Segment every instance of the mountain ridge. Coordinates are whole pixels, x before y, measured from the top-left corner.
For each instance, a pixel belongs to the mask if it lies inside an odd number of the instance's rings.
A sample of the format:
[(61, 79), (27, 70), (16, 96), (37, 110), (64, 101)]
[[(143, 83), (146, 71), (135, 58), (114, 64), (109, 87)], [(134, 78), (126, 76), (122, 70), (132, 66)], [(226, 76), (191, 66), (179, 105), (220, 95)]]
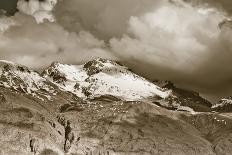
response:
[(50, 100), (52, 96), (56, 95), (56, 86), (51, 84), (49, 81), (42, 77), (41, 77), (40, 73), (28, 68), (28, 67), (11, 62), (2, 60), (0, 62), (0, 85), (4, 87), (12, 88), (12, 89), (27, 93), (38, 98), (42, 100), (46, 99)]
[[(56, 92), (61, 91), (71, 93), (84, 100), (86, 100), (107, 96), (110, 98), (115, 97), (120, 100), (131, 101), (137, 101), (155, 98), (155, 103), (160, 106), (174, 110), (201, 111), (210, 111), (209, 108), (211, 103), (200, 96), (199, 93), (178, 88), (170, 81), (163, 81), (157, 80), (153, 82), (147, 80), (132, 72), (126, 67), (114, 61), (100, 58), (98, 58), (87, 62), (82, 65), (63, 64), (58, 62), (54, 62), (41, 73), (39, 73), (25, 66), (3, 60), (0, 61), (1, 67), (0, 71), (1, 74), (0, 85), (6, 87), (10, 87), (14, 89), (22, 91), (33, 96), (33, 95), (42, 100), (46, 99), (51, 100), (53, 96), (56, 96)], [(190, 107), (187, 102), (193, 102)], [(132, 86), (132, 88), (127, 88), (128, 86)], [(159, 98), (159, 102), (157, 102), (157, 97)], [(29, 78), (29, 84), (27, 81)], [(123, 90), (120, 90), (122, 86)]]

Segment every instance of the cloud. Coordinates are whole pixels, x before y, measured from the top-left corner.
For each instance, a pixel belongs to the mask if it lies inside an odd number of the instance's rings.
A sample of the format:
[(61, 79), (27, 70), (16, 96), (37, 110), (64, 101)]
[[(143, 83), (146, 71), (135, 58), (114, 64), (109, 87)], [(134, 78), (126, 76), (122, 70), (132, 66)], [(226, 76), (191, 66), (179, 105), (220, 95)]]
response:
[(197, 6), (193, 6), (186, 3), (179, 5), (174, 5), (170, 3), (138, 16), (134, 16), (130, 17), (127, 32), (123, 37), (116, 37), (110, 40), (110, 45), (114, 53), (122, 60), (130, 65), (133, 69), (150, 78), (151, 79), (157, 78), (175, 81), (185, 87), (200, 89), (207, 92), (212, 91), (223, 91), (232, 86), (228, 83), (232, 80), (232, 70), (231, 65), (232, 49), (231, 24), (229, 23), (221, 29), (219, 27), (219, 23), (221, 23), (224, 18), (229, 18), (226, 13), (213, 7)]
[[(197, 78), (198, 83), (203, 76), (206, 77), (213, 76), (214, 72), (208, 67), (211, 65), (220, 68), (222, 64), (217, 60), (209, 60), (209, 58), (221, 55), (220, 58), (226, 60), (232, 51), (230, 42), (231, 38), (229, 34), (231, 33), (231, 29), (228, 28), (221, 30), (218, 25), (222, 20), (226, 18), (225, 14), (213, 8), (195, 7), (185, 4), (187, 5), (181, 7), (170, 4), (166, 5), (146, 13), (141, 16), (137, 16), (131, 17), (129, 21), (128, 34), (121, 38), (117, 38), (111, 39), (110, 44), (113, 50), (119, 57), (128, 61), (133, 60), (138, 62), (135, 68), (138, 68), (139, 62), (144, 62), (151, 65), (156, 69), (161, 68), (169, 68), (165, 71), (161, 70), (159, 76), (168, 78), (172, 77), (178, 79), (187, 77), (182, 74), (189, 75), (192, 80)], [(226, 75), (221, 75), (216, 80), (217, 83)], [(228, 62), (223, 70), (232, 63)], [(203, 75), (198, 77), (197, 76), (199, 71)], [(147, 68), (147, 72), (154, 72)], [(173, 74), (173, 71), (181, 74)], [(203, 73), (202, 69), (204, 67), (204, 75)], [(208, 82), (212, 82), (209, 78)], [(169, 75), (170, 70), (172, 71)], [(205, 76), (206, 74), (210, 75)]]
[(176, 82), (182, 86), (189, 87), (208, 92), (212, 90), (226, 89), (231, 81), (232, 77), (232, 71), (230, 59), (232, 55), (231, 23), (221, 24), (221, 29), (219, 25), (225, 18), (229, 18), (230, 14), (229, 8), (225, 4), (229, 1), (185, 0), (148, 0), (144, 1), (138, 0), (100, 0), (96, 1), (88, 0), (60, 0), (55, 7), (56, 1), (45, 0), (41, 2), (37, 0), (30, 0), (27, 2), (23, 0), (19, 0), (18, 4), (19, 12), (14, 16), (0, 20), (0, 29), (2, 29), (2, 34), (0, 34), (0, 57), (33, 67), (42, 67), (47, 65), (53, 61), (61, 61), (67, 63), (80, 63), (96, 57), (104, 57), (119, 60), (130, 66), (133, 70), (151, 79), (157, 78), (171, 80)]
[(87, 30), (101, 38), (107, 40), (113, 37), (118, 36), (122, 36), (127, 30), (128, 21), (131, 16), (135, 16), (144, 14), (145, 12), (150, 11), (164, 4), (164, 0), (147, 0), (143, 1), (139, 0), (100, 0), (96, 1), (90, 0), (63, 0), (58, 3), (54, 11), (54, 13), (57, 18), (57, 22), (70, 31), (74, 31), (77, 32), (81, 30)]
[(205, 60), (207, 54), (212, 53), (209, 49), (214, 43), (218, 41), (220, 33), (221, 33), (218, 25), (224, 17), (224, 15), (217, 12), (218, 11), (204, 9), (204, 13), (202, 8), (194, 8), (190, 6), (186, 7), (178, 7), (170, 4), (138, 17), (131, 17), (129, 21), (128, 34), (130, 34), (118, 39), (111, 39), (111, 45), (114, 51), (120, 56), (126, 58), (135, 57), (133, 58), (142, 59), (155, 65), (167, 67), (175, 70), (187, 72), (193, 72), (195, 68), (198, 68)]
[(184, 0), (187, 2), (196, 7), (200, 6), (211, 7), (217, 8), (219, 10), (228, 14), (229, 15), (231, 15), (232, 11), (231, 7), (232, 3), (232, 1), (228, 0)]
[(108, 51), (104, 42), (98, 39), (88, 32), (86, 31), (82, 31), (78, 33), (72, 33), (67, 31), (62, 27), (56, 23), (44, 22), (46, 23), (37, 24), (33, 17), (28, 16), (20, 13), (18, 13), (13, 17), (7, 19), (11, 19), (18, 24), (16, 26), (12, 26), (6, 31), (0, 35), (0, 55), (1, 59), (5, 59), (9, 60), (32, 67), (36, 68), (48, 66), (52, 61), (58, 61), (68, 63), (75, 63), (75, 64), (87, 61), (90, 59), (95, 58), (100, 56), (108, 58), (114, 57)]
[(42, 0), (44, 1), (36, 0), (18, 0), (17, 7), (19, 11), (25, 14), (29, 15), (34, 16), (35, 20), (36, 18), (37, 23), (43, 23), (44, 21), (45, 20), (49, 20), (47, 21), (54, 22), (55, 20), (55, 18), (51, 12), (55, 6), (57, 2), (57, 0)]
[(18, 24), (12, 19), (5, 16), (0, 16), (0, 34), (4, 32), (10, 28), (12, 26), (14, 26)]

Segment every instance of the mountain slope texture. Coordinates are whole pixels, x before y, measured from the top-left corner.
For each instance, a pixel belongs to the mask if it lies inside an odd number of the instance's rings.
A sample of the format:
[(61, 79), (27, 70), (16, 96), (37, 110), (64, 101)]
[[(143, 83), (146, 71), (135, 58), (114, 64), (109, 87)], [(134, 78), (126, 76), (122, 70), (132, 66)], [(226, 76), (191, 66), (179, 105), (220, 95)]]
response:
[(166, 81), (156, 81), (152, 82), (132, 72), (128, 68), (113, 61), (99, 58), (90, 61), (82, 65), (76, 65), (62, 64), (57, 62), (48, 67), (41, 74), (25, 66), (2, 60), (0, 62), (0, 155), (230, 155), (232, 151), (232, 129), (231, 98), (222, 99), (218, 104), (213, 105), (208, 101), (195, 92), (175, 87), (173, 83)]

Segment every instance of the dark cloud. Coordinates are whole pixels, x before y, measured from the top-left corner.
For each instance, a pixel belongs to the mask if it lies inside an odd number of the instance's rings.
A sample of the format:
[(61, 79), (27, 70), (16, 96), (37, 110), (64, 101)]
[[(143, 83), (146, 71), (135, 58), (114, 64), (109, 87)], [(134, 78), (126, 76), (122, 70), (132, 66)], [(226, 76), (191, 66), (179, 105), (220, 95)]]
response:
[(206, 5), (204, 6), (214, 7), (229, 14), (232, 14), (232, 1), (230, 0), (184, 0), (190, 3), (193, 3), (191, 4), (195, 6), (199, 6)]
[(13, 15), (17, 10), (17, 1), (19, 0), (1, 0), (0, 3), (0, 9), (2, 9), (6, 11), (8, 15)]
[(81, 30), (85, 30), (89, 31), (97, 36), (106, 40), (110, 39), (112, 37), (117, 37), (121, 36), (126, 33), (129, 19), (133, 16), (138, 16), (155, 9), (165, 3), (163, 0), (147, 0), (143, 1), (139, 0), (101, 0), (97, 1), (89, 0), (64, 0), (57, 4), (54, 14), (57, 18), (57, 22), (69, 30), (77, 32)]

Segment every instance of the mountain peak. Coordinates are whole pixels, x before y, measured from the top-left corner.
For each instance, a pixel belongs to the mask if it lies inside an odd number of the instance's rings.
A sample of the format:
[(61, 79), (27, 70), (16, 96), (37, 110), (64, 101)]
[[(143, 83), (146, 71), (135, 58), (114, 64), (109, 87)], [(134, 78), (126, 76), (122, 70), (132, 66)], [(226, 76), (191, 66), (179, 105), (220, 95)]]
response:
[(175, 86), (171, 81), (165, 80), (154, 80), (153, 83), (154, 83), (160, 87), (166, 89), (164, 88), (168, 89), (172, 89), (176, 87)]
[(0, 63), (0, 86), (8, 88), (27, 94), (31, 95), (42, 100), (51, 98), (50, 94), (54, 94), (55, 88), (51, 85), (49, 85), (49, 82), (38, 73), (37, 72), (22, 65), (19, 65), (15, 63), (9, 61), (1, 60)]
[(163, 98), (167, 97), (169, 93), (163, 90), (163, 89), (156, 85), (128, 70), (127, 67), (121, 65), (115, 61), (101, 58), (97, 58), (90, 61), (82, 65), (75, 65), (59, 64), (55, 63), (45, 70), (43, 74), (44, 77), (52, 81), (64, 90), (69, 91), (75, 94), (79, 97), (84, 97), (91, 98), (98, 97), (104, 95), (111, 95), (122, 99), (129, 100), (134, 100), (141, 99), (157, 95)]
[(87, 68), (91, 66), (100, 67), (98, 68), (105, 67), (120, 66), (122, 66), (120, 63), (113, 60), (102, 58), (95, 58), (97, 59), (93, 59), (84, 64), (84, 67)]
[(10, 61), (4, 60), (0, 60), (0, 64), (6, 64), (15, 65), (15, 63)]
[(56, 66), (60, 64), (63, 64), (58, 61), (53, 61), (55, 62), (52, 62), (50, 66)]
[(4, 73), (8, 73), (7, 72), (9, 73), (10, 71), (13, 72), (17, 71), (22, 72), (26, 72), (24, 71), (30, 72), (30, 69), (25, 66), (17, 64), (13, 62), (5, 60), (0, 60), (0, 75)]
[(88, 75), (91, 76), (91, 75), (96, 74), (103, 71), (104, 70), (109, 70), (115, 68), (113, 69), (118, 68), (118, 69), (121, 68), (125, 68), (123, 69), (127, 68), (123, 66), (116, 62), (115, 61), (101, 58), (96, 58), (98, 59), (94, 59), (84, 64), (84, 66), (83, 66), (85, 70), (86, 70)]

